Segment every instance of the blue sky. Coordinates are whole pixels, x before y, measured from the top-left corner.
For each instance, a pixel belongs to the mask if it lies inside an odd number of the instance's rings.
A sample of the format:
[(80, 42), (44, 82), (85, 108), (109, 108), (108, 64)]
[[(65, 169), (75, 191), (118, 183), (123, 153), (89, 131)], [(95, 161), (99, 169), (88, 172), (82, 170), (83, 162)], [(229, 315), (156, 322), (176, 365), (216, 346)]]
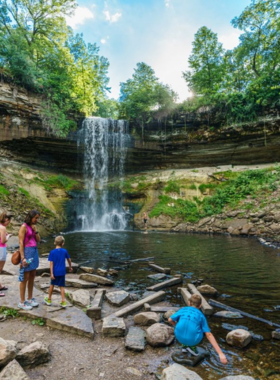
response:
[(119, 83), (125, 81), (132, 76), (133, 70), (138, 62), (145, 62), (153, 68), (160, 81), (171, 86), (178, 93), (180, 101), (186, 99), (190, 94), (181, 73), (188, 68), (188, 57), (191, 52), (194, 35), (201, 26), (206, 26), (216, 32), (225, 48), (230, 49), (238, 44), (239, 31), (233, 28), (230, 22), (234, 17), (239, 15), (246, 6), (250, 4), (251, 0), (106, 0), (79, 0), (79, 5), (74, 15), (68, 19), (68, 24), (78, 33), (83, 33), (85, 41), (95, 43), (100, 47), (100, 54), (108, 58), (110, 63), (109, 71), (111, 92), (108, 97), (119, 98)]

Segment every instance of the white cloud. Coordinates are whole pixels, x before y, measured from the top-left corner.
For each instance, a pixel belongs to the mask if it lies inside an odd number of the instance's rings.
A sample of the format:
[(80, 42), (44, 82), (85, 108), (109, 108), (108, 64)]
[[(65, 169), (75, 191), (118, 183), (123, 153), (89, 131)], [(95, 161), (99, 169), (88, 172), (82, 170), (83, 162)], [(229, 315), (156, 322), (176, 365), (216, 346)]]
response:
[(103, 44), (106, 44), (107, 42), (108, 41), (104, 38), (103, 38), (99, 41)]
[(91, 10), (85, 7), (82, 7), (78, 6), (75, 11), (74, 15), (70, 17), (66, 17), (67, 24), (74, 29), (75, 29), (79, 26), (77, 25), (82, 25), (89, 19), (93, 19), (94, 17), (94, 15)]
[(104, 13), (105, 17), (106, 20), (112, 23), (114, 23), (118, 21), (122, 15), (122, 13), (118, 13), (118, 12), (114, 14), (111, 15), (109, 11), (107, 10), (106, 10), (102, 13)]
[(171, 0), (165, 0), (165, 5), (166, 7), (170, 7), (171, 5)]
[(237, 46), (240, 43), (239, 38), (241, 34), (241, 31), (235, 30), (234, 30), (228, 34), (225, 34), (221, 35), (218, 37), (220, 42), (222, 43), (224, 48), (230, 50)]

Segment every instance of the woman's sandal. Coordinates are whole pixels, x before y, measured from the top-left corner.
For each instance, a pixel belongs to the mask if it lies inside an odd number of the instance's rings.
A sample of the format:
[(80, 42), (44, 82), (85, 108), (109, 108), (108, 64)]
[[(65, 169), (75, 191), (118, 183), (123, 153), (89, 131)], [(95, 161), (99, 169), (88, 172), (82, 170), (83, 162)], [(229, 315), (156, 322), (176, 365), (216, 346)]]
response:
[(0, 293), (0, 297), (4, 297), (6, 295), (4, 293)]
[(5, 286), (4, 286), (0, 288), (0, 291), (8, 290), (9, 289)]

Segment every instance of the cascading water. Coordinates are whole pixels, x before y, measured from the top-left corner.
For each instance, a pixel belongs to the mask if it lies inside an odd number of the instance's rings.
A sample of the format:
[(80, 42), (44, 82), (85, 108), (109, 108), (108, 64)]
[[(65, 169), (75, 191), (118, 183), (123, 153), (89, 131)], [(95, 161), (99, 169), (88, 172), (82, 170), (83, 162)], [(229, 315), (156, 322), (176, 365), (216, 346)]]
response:
[(77, 216), (81, 230), (94, 231), (125, 230), (129, 216), (123, 209), (121, 190), (108, 190), (108, 179), (111, 178), (119, 182), (123, 181), (126, 151), (130, 138), (128, 131), (128, 122), (121, 120), (118, 121), (96, 117), (90, 117), (85, 120), (78, 137), (78, 145), (84, 145), (84, 157), (83, 168), (87, 197), (82, 199), (77, 208)]

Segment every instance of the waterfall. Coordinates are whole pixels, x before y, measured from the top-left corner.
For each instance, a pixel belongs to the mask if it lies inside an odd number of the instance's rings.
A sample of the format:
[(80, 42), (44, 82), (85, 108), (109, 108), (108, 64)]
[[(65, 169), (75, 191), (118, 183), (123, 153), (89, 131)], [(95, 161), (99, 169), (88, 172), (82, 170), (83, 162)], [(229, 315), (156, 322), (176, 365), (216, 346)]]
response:
[(127, 146), (130, 139), (128, 132), (128, 122), (121, 120), (118, 121), (96, 117), (89, 117), (83, 123), (82, 128), (78, 136), (78, 142), (79, 146), (83, 145), (84, 149), (83, 162), (83, 172), (87, 196), (79, 202), (77, 213), (79, 224), (81, 230), (94, 231), (123, 230), (126, 228), (128, 217), (122, 206), (122, 197), (120, 189), (111, 190), (108, 187), (108, 180), (112, 179), (119, 182), (123, 181), (126, 152)]

